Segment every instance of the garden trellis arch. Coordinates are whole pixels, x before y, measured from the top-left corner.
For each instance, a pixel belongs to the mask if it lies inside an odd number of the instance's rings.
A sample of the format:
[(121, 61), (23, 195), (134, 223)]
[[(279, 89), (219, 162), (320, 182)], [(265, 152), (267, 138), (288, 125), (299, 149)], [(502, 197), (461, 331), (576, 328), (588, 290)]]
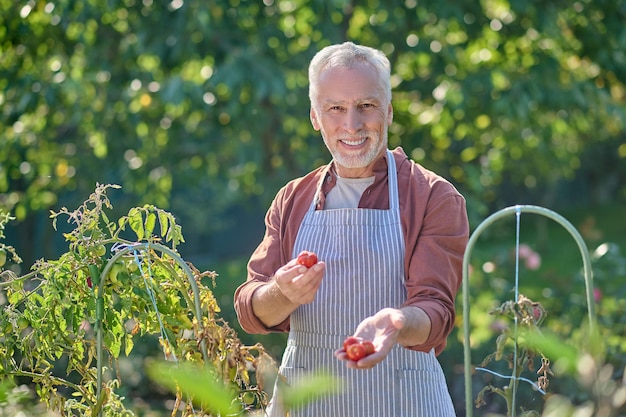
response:
[(515, 215), (518, 223), (517, 235), (519, 236), (519, 220), (522, 213), (534, 213), (552, 219), (566, 229), (576, 241), (582, 257), (589, 325), (592, 330), (595, 325), (595, 314), (593, 290), (593, 279), (590, 255), (584, 240), (576, 228), (566, 219), (558, 213), (543, 207), (531, 205), (516, 205), (499, 210), (488, 217), (477, 227), (470, 237), (464, 254), (463, 263), (462, 303), (464, 341), (464, 363), (465, 395), (466, 417), (472, 417), (473, 411), (472, 372), (470, 336), (470, 311), (469, 268), (472, 251), (480, 235), (490, 226), (501, 219)]
[[(116, 254), (110, 258), (101, 273), (97, 289), (96, 310), (96, 343), (97, 377), (97, 398), (100, 399), (102, 394), (103, 372), (104, 361), (103, 356), (103, 331), (104, 309), (104, 281), (109, 274), (112, 267), (119, 259), (126, 255), (143, 251), (148, 253), (151, 251), (157, 251), (168, 255), (181, 267), (188, 279), (194, 296), (194, 314), (200, 326), (202, 322), (201, 302), (198, 287), (193, 272), (187, 263), (173, 250), (165, 246), (158, 243), (146, 242), (142, 242), (123, 247), (116, 251)], [(200, 342), (201, 352), (205, 363), (209, 362), (206, 342), (203, 338)]]

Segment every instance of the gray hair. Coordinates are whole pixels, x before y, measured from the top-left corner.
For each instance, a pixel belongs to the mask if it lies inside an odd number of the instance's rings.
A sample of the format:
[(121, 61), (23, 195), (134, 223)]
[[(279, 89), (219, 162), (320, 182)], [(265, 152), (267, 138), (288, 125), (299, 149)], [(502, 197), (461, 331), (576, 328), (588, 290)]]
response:
[(309, 99), (314, 108), (318, 98), (319, 81), (321, 73), (328, 68), (352, 68), (361, 63), (365, 63), (371, 66), (377, 72), (379, 80), (379, 86), (386, 99), (391, 103), (390, 63), (388, 58), (379, 50), (369, 47), (355, 44), (351, 42), (345, 42), (345, 43), (327, 46), (319, 51), (313, 58), (310, 63), (308, 72), (309, 82)]

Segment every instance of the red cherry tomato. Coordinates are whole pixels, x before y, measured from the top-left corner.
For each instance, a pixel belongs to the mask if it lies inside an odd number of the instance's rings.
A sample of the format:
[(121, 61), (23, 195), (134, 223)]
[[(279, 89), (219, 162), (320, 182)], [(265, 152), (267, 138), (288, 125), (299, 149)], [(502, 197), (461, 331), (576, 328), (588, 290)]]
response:
[(351, 360), (356, 361), (364, 357), (375, 353), (375, 348), (372, 342), (368, 340), (362, 340), (361, 338), (354, 336), (348, 336), (343, 343), (343, 349), (346, 353), (347, 357)]
[(347, 350), (346, 353), (348, 358), (353, 361), (357, 361), (366, 356), (365, 349), (365, 347), (360, 343), (355, 343), (350, 345), (349, 345)]
[(350, 336), (346, 338), (343, 343), (343, 348), (347, 353), (348, 348), (350, 345), (359, 343), (360, 341), (357, 337), (351, 336)]
[(371, 354), (375, 353), (375, 348), (372, 342), (368, 340), (364, 340), (366, 341), (361, 342), (362, 346), (364, 347), (366, 356)]
[(298, 255), (297, 260), (298, 264), (303, 265), (308, 268), (312, 267), (314, 265), (318, 262), (318, 259), (315, 253), (308, 251), (303, 251)]

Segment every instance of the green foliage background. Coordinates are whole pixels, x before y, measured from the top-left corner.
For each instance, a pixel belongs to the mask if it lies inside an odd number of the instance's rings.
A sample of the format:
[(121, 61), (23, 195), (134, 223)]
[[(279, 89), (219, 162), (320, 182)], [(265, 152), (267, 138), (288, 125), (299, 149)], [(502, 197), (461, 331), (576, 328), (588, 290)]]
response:
[[(17, 215), (25, 260), (54, 251), (50, 244), (31, 250), (33, 241), (48, 242), (46, 231), (32, 216), (55, 206), (78, 204), (97, 182), (122, 184), (125, 198), (114, 205), (124, 212), (131, 206), (148, 203), (173, 211), (197, 237), (187, 235), (190, 242), (207, 245), (214, 233), (239, 223), (239, 217), (259, 219), (280, 184), (328, 160), (328, 155), (308, 119), (306, 67), (314, 52), (327, 44), (349, 40), (383, 49), (393, 62), (395, 122), (390, 132), (390, 146), (402, 145), (411, 157), (452, 180), (468, 198), (473, 222), (508, 203), (534, 202), (553, 207), (571, 201), (590, 203), (624, 196), (626, 146), (624, 141), (626, 62), (626, 6), (621, 0), (564, 2), (485, 0), (477, 2), (395, 1), (248, 1), (234, 0), (154, 2), (150, 0), (25, 2), (0, 0), (0, 143), (0, 205)], [(250, 247), (261, 235), (257, 228), (254, 238), (239, 237)]]
[[(262, 236), (263, 215), (275, 193), (286, 181), (328, 161), (329, 155), (309, 123), (306, 68), (314, 53), (327, 44), (349, 40), (382, 49), (392, 61), (395, 119), (390, 131), (390, 146), (402, 146), (412, 158), (451, 180), (467, 198), (473, 228), (490, 213), (509, 204), (537, 204), (573, 214), (578, 222), (586, 222), (586, 209), (608, 205), (615, 213), (611, 223), (599, 221), (606, 235), (621, 237), (626, 189), (626, 4), (623, 0), (580, 1), (492, 0), (471, 1), (289, 0), (188, 0), (26, 1), (0, 0), (0, 175), (0, 206), (18, 218), (7, 230), (7, 237), (29, 267), (40, 257), (55, 258), (63, 245), (49, 223), (48, 210), (78, 206), (98, 183), (121, 184), (122, 190), (110, 196), (119, 216), (131, 207), (151, 204), (174, 213), (184, 230), (187, 243), (179, 248), (184, 258), (221, 274), (221, 305), (231, 304), (233, 288), (245, 278), (245, 259)], [(536, 242), (558, 257), (559, 249), (545, 244), (550, 235), (542, 225), (533, 228)], [(271, 337), (266, 342), (280, 346), (281, 340)]]

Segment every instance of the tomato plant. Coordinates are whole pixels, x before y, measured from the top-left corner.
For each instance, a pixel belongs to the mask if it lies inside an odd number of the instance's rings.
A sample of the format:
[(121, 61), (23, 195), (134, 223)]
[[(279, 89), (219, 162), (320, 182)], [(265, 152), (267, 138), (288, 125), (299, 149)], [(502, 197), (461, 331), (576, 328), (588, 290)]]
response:
[[(1, 288), (5, 300), (0, 311), (0, 322), (4, 331), (0, 338), (0, 377), (5, 380), (30, 378), (36, 387), (37, 394), (48, 407), (65, 415), (133, 415), (117, 392), (120, 382), (114, 371), (112, 379), (105, 381), (99, 377), (104, 364), (115, 370), (116, 359), (132, 351), (138, 338), (145, 335), (158, 335), (165, 359), (211, 365), (217, 372), (217, 378), (233, 392), (259, 392), (259, 398), (265, 398), (261, 388), (253, 386), (250, 374), (262, 358), (268, 358), (261, 345), (243, 346), (233, 329), (217, 315), (221, 311), (206, 281), (215, 283), (216, 273), (209, 271), (202, 272), (179, 258), (175, 248), (184, 241), (181, 229), (172, 214), (150, 205), (132, 208), (126, 215), (113, 222), (106, 213), (111, 207), (106, 191), (118, 186), (98, 184), (87, 200), (73, 212), (65, 208), (51, 214), (54, 229), (64, 217), (74, 228), (63, 235), (68, 243), (67, 251), (55, 260), (38, 260), (27, 275), (18, 276), (9, 269), (3, 270)], [(11, 262), (18, 263), (20, 259), (11, 247), (1, 245), (0, 252), (10, 255)], [(10, 216), (0, 212), (0, 236)], [(57, 374), (58, 363), (64, 363), (66, 375)], [(195, 415), (189, 402), (182, 415)], [(184, 394), (177, 392), (176, 406), (181, 406)], [(243, 399), (237, 403), (240, 410), (247, 407)]]
[[(526, 342), (519, 342), (516, 337), (519, 331), (526, 331), (526, 338), (539, 333), (539, 328), (546, 316), (546, 312), (541, 303), (534, 301), (519, 293), (517, 301), (508, 300), (490, 312), (504, 320), (501, 324), (501, 332), (496, 341), (496, 351), (488, 355), (477, 369), (488, 372), (493, 372), (486, 368), (491, 362), (500, 361), (506, 361), (508, 369), (513, 369), (515, 381), (522, 380), (522, 373), (527, 369), (534, 371), (535, 362), (538, 358), (541, 363), (535, 374), (538, 375), (536, 383), (525, 378), (526, 382), (531, 383), (535, 389), (543, 391), (547, 388), (550, 376), (554, 375), (550, 365), (550, 360), (537, 348)], [(507, 408), (507, 416), (515, 415), (514, 406), (518, 388), (518, 382), (509, 384), (501, 388), (490, 384), (486, 386), (479, 392), (475, 401), (476, 409), (487, 404), (486, 400), (489, 394), (496, 394), (505, 400)], [(516, 326), (507, 326), (506, 321), (517, 324), (521, 330), (516, 330)]]

